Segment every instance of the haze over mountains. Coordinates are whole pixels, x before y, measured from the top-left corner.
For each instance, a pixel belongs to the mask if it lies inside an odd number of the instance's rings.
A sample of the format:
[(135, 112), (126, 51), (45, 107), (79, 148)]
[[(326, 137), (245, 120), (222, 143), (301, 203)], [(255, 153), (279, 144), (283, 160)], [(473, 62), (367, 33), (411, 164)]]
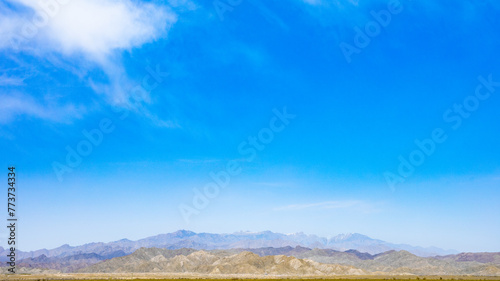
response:
[[(293, 247), (298, 246), (323, 249), (332, 249), (340, 251), (355, 250), (372, 254), (376, 254), (392, 250), (405, 250), (416, 255), (426, 257), (430, 256), (454, 254), (458, 251), (446, 250), (434, 247), (423, 248), (404, 244), (395, 244), (371, 238), (361, 234), (343, 234), (330, 238), (321, 237), (314, 235), (307, 235), (303, 233), (287, 234), (276, 233), (268, 231), (260, 232), (240, 232), (228, 234), (197, 233), (185, 230), (180, 230), (172, 233), (158, 235), (134, 241), (124, 239), (107, 243), (93, 243), (72, 247), (67, 244), (51, 250), (43, 249), (35, 251), (25, 252), (18, 251), (18, 258), (33, 258), (43, 255), (47, 257), (65, 257), (77, 254), (96, 254), (107, 259), (127, 255), (142, 247), (151, 248), (151, 247), (171, 249), (191, 248), (201, 250), (226, 249), (234, 249), (238, 248), (249, 249), (268, 247), (278, 248), (289, 246)], [(5, 260), (4, 249), (0, 247), (0, 260)]]

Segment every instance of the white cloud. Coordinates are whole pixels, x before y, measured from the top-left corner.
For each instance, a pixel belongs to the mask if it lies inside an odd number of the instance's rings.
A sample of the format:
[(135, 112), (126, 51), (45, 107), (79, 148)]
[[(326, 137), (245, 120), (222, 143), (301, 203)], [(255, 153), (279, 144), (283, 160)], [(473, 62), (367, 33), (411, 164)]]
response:
[(0, 11), (0, 49), (12, 47), (11, 42), (14, 35), (20, 32), (19, 28), (23, 25), (24, 21), (19, 17), (14, 16), (5, 14)]
[[(56, 54), (66, 58), (72, 60), (77, 69), (98, 67), (106, 74), (108, 82), (99, 84), (89, 81), (96, 92), (106, 94), (107, 102), (116, 105), (124, 105), (132, 88), (138, 83), (129, 80), (122, 62), (122, 53), (154, 41), (167, 35), (168, 31), (177, 20), (177, 16), (168, 8), (170, 7), (130, 0), (9, 0), (15, 8), (7, 8), (4, 4), (0, 4), (0, 8), (4, 7), (0, 13), (0, 49), (17, 50), (43, 59), (44, 55), (49, 56)], [(143, 101), (148, 102), (149, 97), (145, 96)]]
[[(15, 16), (10, 15), (0, 23), (2, 27), (11, 32), (11, 37), (15, 35), (28, 39), (26, 30), (31, 26), (39, 47), (48, 47), (55, 51), (60, 51), (66, 54), (82, 53), (93, 59), (101, 60), (116, 50), (128, 50), (154, 40), (164, 35), (177, 19), (175, 14), (164, 6), (160, 6), (149, 3), (137, 3), (130, 0), (72, 0), (59, 2), (69, 2), (61, 5), (57, 1), (21, 0), (13, 2), (21, 3), (33, 11), (29, 13), (19, 13)], [(13, 26), (17, 26), (18, 31), (13, 33)], [(24, 21), (22, 25), (18, 25), (20, 21)], [(13, 38), (4, 38), (4, 40)]]

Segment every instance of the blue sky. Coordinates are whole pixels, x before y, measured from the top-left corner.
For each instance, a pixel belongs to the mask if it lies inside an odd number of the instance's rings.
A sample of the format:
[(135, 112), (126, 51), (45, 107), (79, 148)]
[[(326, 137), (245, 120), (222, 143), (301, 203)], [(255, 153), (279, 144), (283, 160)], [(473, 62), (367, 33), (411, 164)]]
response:
[[(499, 88), (500, 4), (494, 1), (411, 1), (299, 0), (192, 1), (78, 0), (53, 2), (44, 8), (32, 0), (0, 1), (0, 129), (1, 167), (15, 165), (17, 170), (20, 249), (29, 250), (125, 238), (136, 239), (180, 229), (210, 232), (258, 231), (299, 232), (330, 236), (340, 233), (357, 232), (386, 241), (469, 251), (499, 251), (500, 141)], [(229, 184), (217, 187), (210, 173), (229, 176)], [(346, 55), (341, 46), (349, 45), (356, 52)], [(237, 172), (228, 174), (228, 164)], [(8, 234), (2, 229), (2, 240)]]

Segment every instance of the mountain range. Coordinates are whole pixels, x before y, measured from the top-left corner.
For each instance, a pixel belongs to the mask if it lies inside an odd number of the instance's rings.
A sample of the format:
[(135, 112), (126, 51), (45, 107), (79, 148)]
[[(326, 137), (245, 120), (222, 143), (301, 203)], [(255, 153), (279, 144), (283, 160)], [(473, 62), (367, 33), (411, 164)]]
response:
[(294, 247), (287, 246), (280, 248), (272, 248), (213, 250), (198, 250), (185, 248), (173, 250), (154, 248), (141, 248), (129, 255), (104, 260), (101, 256), (80, 254), (68, 257), (49, 257), (44, 256), (26, 259), (19, 264), (27, 272), (35, 271), (39, 273), (42, 268), (51, 272), (104, 273), (166, 273), (219, 274), (280, 275), (300, 276), (313, 275), (317, 276), (332, 275), (461, 275), (488, 276), (500, 276), (500, 253), (471, 253), (434, 257), (419, 257), (403, 250), (399, 251), (390, 251), (374, 255), (351, 250), (345, 252), (328, 249), (312, 249), (298, 246)]
[[(240, 232), (228, 234), (197, 233), (185, 230), (180, 230), (172, 233), (158, 235), (134, 241), (124, 239), (107, 243), (91, 243), (79, 246), (64, 245), (50, 250), (44, 249), (26, 252), (21, 251), (17, 252), (18, 259), (34, 258), (44, 255), (48, 257), (66, 257), (81, 254), (95, 254), (105, 259), (113, 258), (130, 254), (142, 247), (150, 248), (152, 247), (170, 249), (190, 248), (200, 250), (229, 249), (251, 249), (267, 247), (279, 248), (289, 246), (294, 247), (298, 246), (322, 249), (331, 249), (339, 251), (354, 250), (371, 254), (377, 254), (392, 250), (404, 250), (419, 256), (426, 257), (439, 255), (443, 256), (458, 253), (453, 250), (445, 250), (434, 247), (423, 248), (404, 244), (395, 244), (376, 239), (360, 234), (342, 234), (331, 238), (327, 238), (314, 235), (307, 235), (303, 233), (287, 234), (275, 233), (270, 231), (258, 232)], [(4, 248), (0, 247), (0, 261), (5, 261), (8, 253)]]
[[(18, 265), (24, 272), (101, 273), (153, 272), (170, 273), (221, 274), (320, 275), (399, 274), (434, 275), (477, 275), (500, 276), (500, 253), (458, 253), (437, 248), (424, 248), (401, 244), (395, 244), (371, 238), (361, 234), (344, 234), (329, 238), (300, 233), (284, 234), (267, 231), (261, 232), (240, 232), (229, 234), (196, 233), (191, 231), (181, 230), (171, 233), (158, 235), (134, 241), (124, 239), (107, 243), (91, 243), (75, 247), (66, 245), (50, 250), (45, 249), (28, 252), (17, 252)], [(6, 252), (0, 247), (0, 257), (5, 258)]]

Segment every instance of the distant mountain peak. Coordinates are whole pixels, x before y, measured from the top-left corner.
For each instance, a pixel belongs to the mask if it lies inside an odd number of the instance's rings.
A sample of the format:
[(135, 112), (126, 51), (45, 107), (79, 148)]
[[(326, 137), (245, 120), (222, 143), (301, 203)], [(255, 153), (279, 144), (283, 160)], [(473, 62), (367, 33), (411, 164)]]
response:
[(194, 231), (184, 230), (179, 230), (173, 233), (172, 234), (176, 236), (183, 237), (188, 237), (196, 235), (198, 233), (192, 232)]
[(346, 233), (342, 234), (339, 234), (335, 236), (330, 239), (332, 241), (343, 241), (362, 240), (366, 240), (381, 241), (369, 237), (365, 235), (357, 233)]
[(118, 242), (131, 242), (133, 241), (126, 238), (124, 238), (117, 241)]
[(333, 237), (332, 238), (332, 239), (337, 241), (340, 240), (346, 240), (350, 238), (353, 234), (351, 233), (345, 233), (343, 234), (339, 234)]

